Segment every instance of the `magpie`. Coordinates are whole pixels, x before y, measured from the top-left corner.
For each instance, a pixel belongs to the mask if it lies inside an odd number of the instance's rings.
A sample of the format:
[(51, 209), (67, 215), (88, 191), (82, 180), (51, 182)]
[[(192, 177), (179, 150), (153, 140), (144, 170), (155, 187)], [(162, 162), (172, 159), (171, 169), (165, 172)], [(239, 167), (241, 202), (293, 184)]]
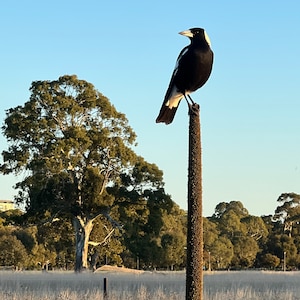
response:
[(173, 120), (179, 104), (183, 97), (185, 98), (190, 108), (191, 106), (188, 99), (194, 104), (194, 102), (189, 94), (195, 91), (203, 86), (208, 79), (211, 73), (213, 62), (213, 52), (210, 47), (210, 40), (204, 29), (200, 28), (193, 28), (180, 32), (179, 34), (189, 37), (191, 44), (183, 48), (178, 57), (175, 68), (172, 75), (160, 112), (156, 120), (156, 123), (161, 123), (170, 124)]

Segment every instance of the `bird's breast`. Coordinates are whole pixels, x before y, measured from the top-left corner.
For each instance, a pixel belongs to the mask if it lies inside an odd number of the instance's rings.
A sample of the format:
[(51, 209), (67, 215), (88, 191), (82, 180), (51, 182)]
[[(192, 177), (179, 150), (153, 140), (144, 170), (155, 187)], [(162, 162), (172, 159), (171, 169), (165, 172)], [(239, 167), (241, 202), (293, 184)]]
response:
[(175, 83), (179, 90), (184, 92), (188, 91), (192, 92), (203, 86), (208, 79), (210, 75), (212, 68), (212, 51), (204, 51), (206, 52), (200, 51), (195, 50), (193, 51), (189, 51), (185, 53), (181, 60), (178, 64), (178, 68), (175, 80)]

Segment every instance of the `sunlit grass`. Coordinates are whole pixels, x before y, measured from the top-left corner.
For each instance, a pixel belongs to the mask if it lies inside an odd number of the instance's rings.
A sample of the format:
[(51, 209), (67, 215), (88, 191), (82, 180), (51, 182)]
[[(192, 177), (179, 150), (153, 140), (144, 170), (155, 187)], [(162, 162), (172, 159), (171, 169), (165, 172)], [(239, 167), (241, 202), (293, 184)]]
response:
[(299, 284), (300, 276), (300, 272), (276, 272), (254, 271), (242, 271), (238, 272), (217, 272), (205, 275), (204, 285), (205, 285), (204, 299), (215, 300), (240, 300), (244, 299), (261, 300), (261, 299), (276, 300), (282, 299), (287, 300), (293, 300), (300, 299), (300, 288)]
[[(71, 272), (51, 272), (47, 273), (37, 272), (27, 272), (15, 273), (8, 271), (0, 272), (0, 300), (22, 299), (27, 300), (74, 300), (103, 299), (103, 280), (105, 276), (108, 281), (108, 295), (107, 299), (112, 300), (124, 299), (141, 300), (148, 300), (152, 299), (159, 300), (180, 300), (185, 299), (185, 276), (184, 272), (146, 272), (139, 274), (109, 272), (87, 273), (78, 275)], [(300, 300), (300, 272), (270, 272), (249, 271), (245, 272), (224, 272), (206, 273), (204, 277), (204, 300), (239, 300), (250, 299), (255, 300), (268, 299)]]

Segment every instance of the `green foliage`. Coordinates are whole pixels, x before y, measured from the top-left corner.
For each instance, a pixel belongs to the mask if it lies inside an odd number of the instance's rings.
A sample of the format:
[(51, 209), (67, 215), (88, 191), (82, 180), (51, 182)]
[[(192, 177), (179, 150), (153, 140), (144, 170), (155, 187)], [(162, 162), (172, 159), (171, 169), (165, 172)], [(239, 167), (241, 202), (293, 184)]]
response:
[(3, 220), (3, 225), (13, 225), (20, 224), (22, 221), (23, 212), (21, 210), (17, 209), (13, 209), (11, 210), (0, 212), (0, 223), (1, 225), (1, 220)]
[(234, 256), (231, 262), (231, 265), (236, 268), (249, 268), (253, 267), (255, 260), (259, 250), (259, 247), (257, 243), (252, 237), (248, 236), (242, 236), (238, 238), (235, 238), (233, 242), (234, 248)]
[(203, 218), (203, 228), (204, 244), (206, 248), (207, 246), (208, 251), (213, 243), (218, 239), (220, 232), (217, 228), (217, 224), (215, 222), (209, 221), (211, 220), (207, 218)]
[(186, 241), (187, 227), (187, 217), (186, 212), (180, 209), (178, 205), (174, 204), (170, 212), (164, 210), (163, 217), (163, 225), (161, 229), (160, 234), (161, 256), (160, 260), (164, 266), (170, 266), (172, 269), (177, 268), (181, 268), (185, 267)]
[(4, 235), (0, 235), (0, 265), (2, 266), (6, 266), (23, 267), (24, 264), (26, 264), (27, 253), (26, 250), (24, 246), (15, 236), (7, 234), (2, 234)]
[(231, 266), (231, 262), (234, 255), (233, 248), (233, 246), (230, 240), (224, 236), (221, 236), (211, 245), (209, 249), (211, 258), (211, 265), (213, 269), (226, 269), (230, 267)]
[(215, 212), (212, 217), (215, 219), (219, 219), (223, 217), (224, 215), (230, 211), (232, 212), (240, 218), (247, 216), (249, 214), (247, 210), (240, 201), (232, 201), (228, 203), (224, 202), (222, 202), (217, 205), (215, 209)]
[(35, 234), (31, 229), (30, 231), (31, 227), (28, 231), (28, 229), (21, 229), (15, 230), (13, 234), (17, 237), (18, 240), (22, 242), (22, 243), (25, 247), (28, 253), (32, 252), (33, 250), (36, 245), (36, 241)]
[(261, 267), (265, 267), (267, 268), (274, 269), (280, 265), (280, 260), (277, 256), (270, 253), (267, 253), (262, 257), (261, 262)]
[(174, 265), (181, 266), (183, 265), (184, 260), (183, 258), (185, 253), (185, 249), (184, 245), (186, 245), (186, 241), (185, 236), (181, 233), (182, 234), (177, 234), (173, 233), (175, 234), (166, 234), (162, 236), (161, 240), (161, 244), (163, 251), (164, 264), (167, 266), (171, 266), (172, 271), (174, 267)]
[[(210, 251), (213, 261), (217, 260), (217, 267), (220, 268), (223, 260), (222, 268), (228, 267), (240, 269), (241, 268), (248, 268), (254, 266), (256, 258), (259, 253), (260, 249), (259, 241), (264, 242), (268, 235), (268, 231), (263, 221), (260, 217), (250, 216), (247, 210), (240, 201), (232, 201), (228, 203), (223, 202), (217, 205), (214, 215), (209, 220), (205, 221), (204, 226), (207, 226), (207, 232), (204, 236), (207, 240), (207, 245), (205, 244), (206, 251)], [(224, 252), (226, 252), (226, 264), (224, 261)], [(222, 242), (219, 238), (222, 237)]]
[(253, 216), (247, 216), (241, 219), (241, 223), (244, 224), (244, 227), (248, 236), (252, 238), (257, 241), (261, 240), (261, 238), (264, 242), (265, 240), (268, 235), (268, 230), (262, 218), (261, 217)]
[[(130, 147), (135, 142), (135, 134), (129, 126), (124, 114), (119, 113), (109, 102), (109, 100), (94, 89), (93, 85), (83, 80), (78, 80), (76, 76), (65, 75), (54, 81), (37, 81), (32, 83), (30, 100), (25, 104), (8, 110), (3, 128), (3, 132), (10, 144), (8, 151), (2, 152), (4, 163), (1, 167), (3, 173), (17, 173), (26, 169), (32, 172), (16, 186), (21, 189), (18, 201), (23, 202), (27, 199), (27, 208), (35, 210), (40, 207), (44, 194), (50, 193), (41, 207), (48, 206), (50, 200), (55, 204), (51, 208), (61, 209), (65, 201), (85, 213), (88, 208), (95, 203), (99, 205), (107, 203), (107, 199), (99, 199), (99, 191), (118, 175), (120, 171), (134, 159), (134, 154)], [(78, 183), (83, 183), (82, 188), (78, 190)], [(77, 204), (83, 202), (88, 204), (81, 206)], [(61, 191), (57, 186), (64, 186)], [(92, 200), (94, 203), (86, 203)]]
[[(105, 264), (122, 265), (123, 263), (121, 255), (125, 249), (124, 244), (124, 240), (122, 234), (119, 229), (113, 227), (111, 223), (104, 217), (100, 217), (95, 220), (93, 229), (90, 236), (89, 257), (91, 268), (95, 270), (97, 266)], [(111, 216), (115, 219), (117, 219), (117, 207), (114, 207), (113, 211), (111, 211)]]
[(284, 224), (284, 231), (291, 236), (295, 223), (299, 223), (300, 219), (300, 195), (299, 195), (295, 193), (284, 193), (279, 196), (278, 201), (281, 205), (277, 207), (275, 211), (274, 220), (277, 220)]

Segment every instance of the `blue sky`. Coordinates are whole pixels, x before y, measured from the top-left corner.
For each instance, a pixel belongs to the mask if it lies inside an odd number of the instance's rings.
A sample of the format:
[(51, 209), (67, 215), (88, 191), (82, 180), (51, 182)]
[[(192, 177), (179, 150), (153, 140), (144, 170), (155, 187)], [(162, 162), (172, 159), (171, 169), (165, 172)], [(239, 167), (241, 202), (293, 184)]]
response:
[[(186, 103), (182, 102), (173, 123), (167, 126), (155, 123), (177, 57), (181, 49), (190, 42), (186, 37), (180, 36), (177, 32), (194, 27), (204, 27), (210, 37), (215, 57), (212, 75), (205, 86), (192, 95), (193, 99), (200, 104), (203, 160), (203, 194), (204, 216), (211, 216), (217, 203), (238, 200), (254, 215), (272, 214), (277, 206), (276, 200), (282, 192), (300, 193), (300, 101), (299, 97), (300, 73), (300, 32), (299, 1), (294, 0), (280, 1), (202, 1), (76, 1), (19, 1), (2, 2), (0, 13), (1, 42), (0, 69), (0, 118), (3, 123), (6, 109), (24, 104), (28, 99), (31, 82), (37, 80), (53, 80), (64, 74), (75, 74), (81, 79), (89, 81), (115, 105), (118, 110), (126, 114), (130, 124), (138, 136), (136, 152), (163, 170), (166, 190), (183, 209), (187, 207), (188, 116)], [(13, 199), (15, 192), (12, 187), (16, 181), (15, 177), (0, 175), (0, 199)], [(7, 148), (5, 138), (0, 135), (0, 152)]]

